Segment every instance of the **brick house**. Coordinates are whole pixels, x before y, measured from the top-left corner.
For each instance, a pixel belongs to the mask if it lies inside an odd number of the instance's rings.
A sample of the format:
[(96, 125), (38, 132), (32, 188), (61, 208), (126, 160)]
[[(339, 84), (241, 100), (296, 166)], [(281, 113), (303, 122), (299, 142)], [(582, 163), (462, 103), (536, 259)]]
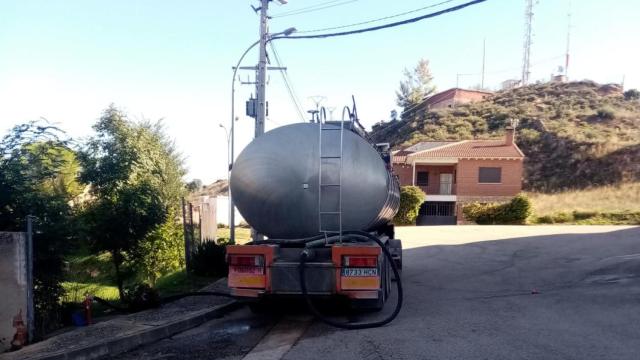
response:
[(522, 176), (524, 155), (514, 141), (514, 128), (508, 127), (504, 139), (494, 140), (470, 140), (447, 142), (432, 141), (419, 143), (407, 148), (393, 153), (392, 161), (394, 173), (398, 176), (401, 186), (412, 185), (420, 187), (428, 196), (421, 208), (417, 223), (421, 225), (455, 224), (463, 221), (462, 206), (466, 203), (475, 201), (490, 202), (508, 201), (522, 190)]
[(493, 95), (492, 92), (477, 90), (472, 90), (457, 88), (454, 88), (435, 94), (427, 98), (422, 102), (413, 108), (409, 109), (403, 113), (403, 117), (423, 114), (431, 110), (446, 108), (451, 108), (461, 104), (463, 104), (481, 101)]

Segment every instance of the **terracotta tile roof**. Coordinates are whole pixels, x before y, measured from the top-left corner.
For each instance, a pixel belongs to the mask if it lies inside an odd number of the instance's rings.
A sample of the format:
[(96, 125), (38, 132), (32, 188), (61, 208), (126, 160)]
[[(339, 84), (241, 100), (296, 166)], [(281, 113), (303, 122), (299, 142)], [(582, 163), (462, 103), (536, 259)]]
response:
[(469, 140), (454, 142), (422, 142), (402, 150), (393, 153), (393, 163), (405, 163), (411, 159), (446, 158), (522, 158), (525, 157), (517, 145), (506, 145), (503, 138), (495, 140)]
[(462, 158), (523, 158), (524, 155), (516, 145), (506, 145), (503, 139), (498, 140), (468, 140), (428, 149), (423, 151), (417, 152), (407, 156), (413, 158), (441, 158), (445, 157)]
[(427, 141), (425, 142), (420, 142), (404, 149), (404, 151), (410, 152), (410, 153), (422, 151), (441, 146), (451, 144), (457, 142), (455, 141)]
[(399, 150), (401, 151), (396, 151), (392, 153), (392, 163), (402, 163), (406, 162), (406, 159), (407, 155), (414, 153), (411, 151), (403, 150)]

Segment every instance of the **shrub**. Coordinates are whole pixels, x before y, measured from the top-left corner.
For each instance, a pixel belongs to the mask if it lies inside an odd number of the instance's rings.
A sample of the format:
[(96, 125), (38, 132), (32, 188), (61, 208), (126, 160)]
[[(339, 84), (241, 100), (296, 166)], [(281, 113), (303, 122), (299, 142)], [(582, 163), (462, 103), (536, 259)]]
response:
[(400, 204), (399, 209), (394, 218), (394, 224), (399, 225), (414, 225), (421, 205), (425, 201), (426, 195), (419, 187), (413, 186), (405, 186), (401, 188), (400, 195)]
[[(198, 245), (194, 253), (191, 258), (191, 270), (195, 275), (204, 276), (223, 276), (227, 275), (228, 269), (225, 259), (226, 251), (224, 245), (219, 245), (212, 241), (208, 241)], [(220, 244), (225, 243), (221, 239)]]
[(519, 194), (507, 203), (480, 203), (476, 202), (463, 206), (463, 213), (466, 219), (482, 225), (489, 224), (524, 224), (532, 212), (532, 207), (531, 202), (527, 196), (523, 194)]
[(600, 119), (610, 120), (615, 118), (615, 112), (612, 108), (608, 107), (601, 107), (603, 108), (598, 109), (596, 113), (597, 117), (602, 118)]
[(624, 92), (624, 96), (625, 100), (636, 100), (640, 99), (640, 91), (639, 91), (636, 89), (630, 89)]

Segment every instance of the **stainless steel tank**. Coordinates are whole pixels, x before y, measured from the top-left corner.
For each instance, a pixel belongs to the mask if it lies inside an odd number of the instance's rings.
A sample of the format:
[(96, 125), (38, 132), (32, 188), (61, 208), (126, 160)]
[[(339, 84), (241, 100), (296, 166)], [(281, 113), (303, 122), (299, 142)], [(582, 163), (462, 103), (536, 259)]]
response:
[[(234, 164), (230, 179), (230, 187), (234, 202), (247, 222), (260, 233), (272, 238), (289, 239), (308, 237), (320, 234), (319, 207), (325, 212), (337, 211), (340, 190), (342, 194), (342, 230), (371, 230), (391, 220), (397, 211), (399, 204), (399, 185), (387, 168), (378, 151), (368, 142), (357, 134), (345, 129), (343, 141), (341, 186), (335, 186), (340, 183), (340, 159), (330, 157), (340, 155), (340, 131), (323, 130), (320, 136), (318, 124), (300, 123), (280, 127), (268, 132), (251, 142), (239, 155)], [(337, 229), (337, 215), (325, 214), (322, 218), (323, 228), (330, 230)], [(319, 199), (319, 176), (320, 166), (319, 141), (322, 135), (322, 154), (323, 152), (322, 184), (334, 185), (322, 187), (322, 200)]]

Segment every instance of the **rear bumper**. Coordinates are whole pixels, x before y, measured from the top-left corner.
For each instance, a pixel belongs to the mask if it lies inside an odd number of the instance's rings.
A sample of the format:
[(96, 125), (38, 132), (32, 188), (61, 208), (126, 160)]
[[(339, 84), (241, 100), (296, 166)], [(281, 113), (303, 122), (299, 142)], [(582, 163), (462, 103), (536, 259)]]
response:
[[(227, 255), (232, 256), (236, 254), (250, 254), (263, 255), (266, 261), (264, 270), (261, 278), (257, 279), (255, 274), (248, 275), (235, 273), (230, 268), (229, 279), (229, 287), (232, 295), (241, 298), (256, 298), (266, 296), (297, 296), (302, 295), (300, 280), (300, 264), (298, 260), (302, 249), (298, 248), (282, 248), (272, 245), (252, 245), (246, 246), (232, 245), (227, 247)], [(378, 256), (378, 269), (383, 262), (380, 248), (376, 245), (356, 245), (344, 244), (316, 250), (315, 260), (305, 263), (305, 282), (308, 294), (316, 296), (328, 296), (339, 295), (354, 299), (378, 299), (381, 295), (380, 276), (382, 272), (379, 268), (377, 277), (352, 277), (346, 278), (341, 275), (341, 264), (343, 255), (367, 255)]]

